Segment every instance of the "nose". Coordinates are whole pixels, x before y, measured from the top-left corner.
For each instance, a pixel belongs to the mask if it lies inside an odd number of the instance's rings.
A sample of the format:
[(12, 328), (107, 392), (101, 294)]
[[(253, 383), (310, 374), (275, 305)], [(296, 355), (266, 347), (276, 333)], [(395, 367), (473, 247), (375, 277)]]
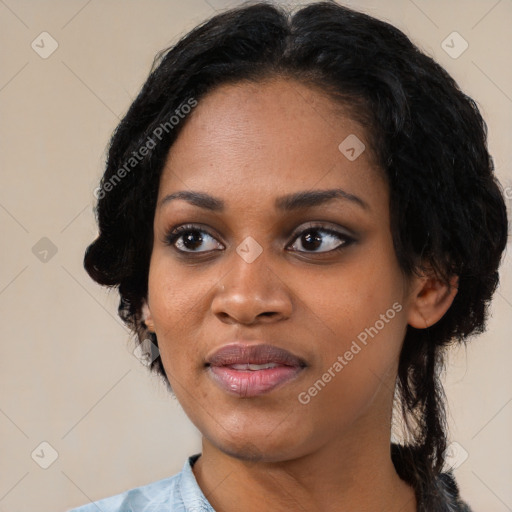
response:
[(291, 316), (293, 305), (292, 297), (289, 288), (271, 267), (264, 251), (257, 259), (249, 263), (234, 252), (230, 264), (230, 269), (217, 284), (217, 288), (212, 301), (211, 307), (214, 314), (224, 323), (251, 325), (257, 323), (269, 323), (284, 320)]

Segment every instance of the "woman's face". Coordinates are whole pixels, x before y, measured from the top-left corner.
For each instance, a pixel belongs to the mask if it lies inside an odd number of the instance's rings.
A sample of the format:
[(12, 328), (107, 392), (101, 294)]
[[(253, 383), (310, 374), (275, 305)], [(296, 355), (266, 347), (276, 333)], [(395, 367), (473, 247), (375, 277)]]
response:
[[(292, 80), (278, 79), (263, 83), (245, 83), (221, 86), (204, 98), (192, 112), (170, 152), (162, 177), (154, 220), (154, 243), (150, 265), (146, 323), (156, 333), (166, 373), (178, 400), (204, 437), (223, 452), (242, 458), (260, 457), (271, 462), (302, 456), (342, 440), (383, 429), (389, 441), (389, 422), (397, 363), (407, 323), (407, 288), (396, 258), (391, 238), (387, 184), (372, 162), (364, 130), (350, 118), (334, 111), (335, 105), (320, 93)], [(186, 224), (186, 229), (173, 238), (169, 232)], [(249, 349), (261, 344), (274, 346), (253, 352)], [(339, 191), (323, 197), (317, 192)], [(182, 197), (167, 197), (180, 192)]]

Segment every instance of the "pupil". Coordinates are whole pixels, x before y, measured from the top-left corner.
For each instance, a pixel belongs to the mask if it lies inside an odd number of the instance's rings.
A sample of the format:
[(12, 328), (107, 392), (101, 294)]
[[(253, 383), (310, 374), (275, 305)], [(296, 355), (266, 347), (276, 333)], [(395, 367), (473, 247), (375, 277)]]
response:
[(313, 245), (313, 247), (308, 247), (311, 249), (315, 249), (319, 247), (321, 245), (322, 241), (320, 236), (316, 235), (316, 236), (311, 233), (317, 233), (317, 231), (316, 230), (312, 230), (307, 232), (307, 233), (303, 235), (303, 244), (305, 241), (305, 245)]
[(194, 249), (202, 243), (202, 238), (198, 233), (197, 231), (191, 231), (186, 234), (184, 238), (184, 245), (189, 249)]

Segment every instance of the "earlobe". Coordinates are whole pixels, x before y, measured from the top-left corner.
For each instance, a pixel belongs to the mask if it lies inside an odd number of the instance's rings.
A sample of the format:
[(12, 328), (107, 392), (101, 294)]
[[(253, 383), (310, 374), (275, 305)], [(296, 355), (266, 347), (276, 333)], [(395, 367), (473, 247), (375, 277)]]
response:
[(432, 326), (442, 318), (452, 304), (458, 289), (458, 277), (453, 275), (448, 285), (436, 277), (430, 276), (425, 276), (420, 278), (411, 298), (410, 308), (408, 314), (408, 324), (415, 328), (422, 329)]
[(150, 310), (146, 300), (145, 300), (142, 306), (142, 315), (144, 323), (146, 326), (149, 332), (155, 332), (154, 329), (154, 325)]

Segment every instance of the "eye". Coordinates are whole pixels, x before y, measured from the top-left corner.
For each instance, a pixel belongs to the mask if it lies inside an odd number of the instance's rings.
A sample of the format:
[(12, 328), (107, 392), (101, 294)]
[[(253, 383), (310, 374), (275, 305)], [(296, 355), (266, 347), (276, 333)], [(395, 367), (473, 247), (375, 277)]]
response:
[[(291, 248), (300, 252), (306, 252), (323, 253), (342, 249), (356, 240), (347, 234), (331, 229), (320, 226), (311, 226), (301, 232), (296, 236), (295, 241)], [(306, 249), (304, 250), (299, 249), (300, 244)]]
[[(222, 249), (225, 247), (217, 241), (213, 236), (203, 229), (193, 225), (184, 225), (173, 229), (165, 236), (165, 241), (168, 245), (172, 245), (178, 250), (182, 252), (187, 252), (200, 253), (218, 249)], [(203, 250), (196, 250), (202, 246)]]

